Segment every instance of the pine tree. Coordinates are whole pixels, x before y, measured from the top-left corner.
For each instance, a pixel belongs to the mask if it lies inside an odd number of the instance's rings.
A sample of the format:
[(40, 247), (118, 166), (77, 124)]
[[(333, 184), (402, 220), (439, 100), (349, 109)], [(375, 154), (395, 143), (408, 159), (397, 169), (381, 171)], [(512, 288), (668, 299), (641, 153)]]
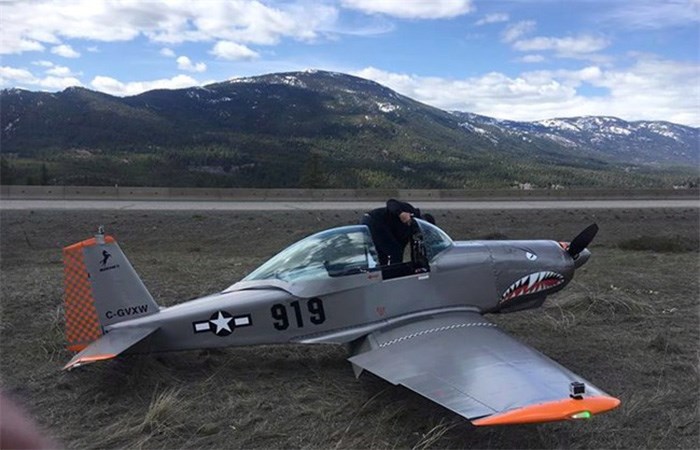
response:
[(48, 185), (49, 183), (49, 176), (47, 167), (45, 163), (42, 163), (40, 174), (39, 184), (42, 185)]
[(308, 158), (301, 172), (300, 181), (300, 186), (304, 188), (320, 188), (327, 184), (327, 178), (322, 167), (320, 155), (313, 153)]
[(0, 160), (0, 184), (7, 185), (14, 184), (14, 170), (6, 158), (2, 157)]

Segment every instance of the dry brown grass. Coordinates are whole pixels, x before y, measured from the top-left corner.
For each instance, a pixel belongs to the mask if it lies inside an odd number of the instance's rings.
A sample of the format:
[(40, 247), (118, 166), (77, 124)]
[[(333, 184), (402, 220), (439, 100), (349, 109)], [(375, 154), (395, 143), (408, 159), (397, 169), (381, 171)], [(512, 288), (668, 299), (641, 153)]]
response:
[(65, 373), (59, 370), (71, 356), (64, 348), (60, 247), (88, 236), (101, 223), (116, 237), (159, 304), (168, 305), (225, 288), (285, 245), (318, 229), (355, 222), (360, 212), (199, 213), (173, 212), (6, 212), (0, 214), (0, 309), (0, 371), (2, 388), (30, 410), (40, 423), (68, 448), (679, 448), (694, 448), (700, 438), (698, 403), (699, 372), (698, 259), (697, 251), (663, 252), (619, 249), (621, 241), (647, 235), (692, 237), (698, 234), (698, 210), (658, 210), (576, 211), (436, 211), (437, 222), (457, 239), (500, 234), (515, 239), (540, 238), (569, 239), (594, 220), (602, 227), (592, 247), (593, 257), (568, 287), (537, 310), (492, 317), (502, 327), (622, 400), (620, 409), (588, 421), (477, 429), (464, 419), (407, 390), (366, 374), (356, 381), (342, 346), (283, 346), (183, 352), (122, 358)]

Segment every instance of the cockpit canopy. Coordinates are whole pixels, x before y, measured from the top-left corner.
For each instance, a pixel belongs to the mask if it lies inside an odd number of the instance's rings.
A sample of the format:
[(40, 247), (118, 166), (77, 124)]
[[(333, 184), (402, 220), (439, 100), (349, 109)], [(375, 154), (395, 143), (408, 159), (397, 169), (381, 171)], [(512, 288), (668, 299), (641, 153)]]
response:
[(454, 243), (450, 237), (442, 230), (436, 226), (423, 220), (415, 219), (415, 221), (421, 231), (423, 244), (428, 262), (432, 261), (436, 256), (444, 250), (454, 245)]
[(305, 279), (325, 278), (371, 271), (376, 269), (378, 259), (376, 250), (367, 227), (363, 225), (355, 225), (336, 228), (314, 234), (290, 246), (272, 258), (242, 280), (247, 281), (270, 279), (277, 279), (289, 282)]
[[(301, 280), (330, 278), (380, 270), (377, 251), (371, 237), (368, 227), (364, 225), (355, 225), (331, 229), (311, 235), (292, 245), (273, 257), (242, 280), (243, 282), (250, 281), (277, 279), (286, 282), (293, 282)], [(445, 249), (452, 246), (453, 242), (447, 234), (437, 227), (427, 222), (415, 219), (416, 231), (413, 235), (420, 238), (419, 243), (424, 252), (423, 258), (429, 262)]]

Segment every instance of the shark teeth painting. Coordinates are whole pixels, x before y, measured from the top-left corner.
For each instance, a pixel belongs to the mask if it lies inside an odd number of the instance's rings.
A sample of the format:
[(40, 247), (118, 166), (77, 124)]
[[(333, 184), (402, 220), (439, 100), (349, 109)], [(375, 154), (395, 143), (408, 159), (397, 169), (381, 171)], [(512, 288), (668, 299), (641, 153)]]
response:
[(564, 281), (564, 277), (559, 273), (548, 271), (541, 271), (523, 277), (510, 285), (502, 295), (501, 302), (505, 302), (514, 298), (543, 291), (561, 285)]

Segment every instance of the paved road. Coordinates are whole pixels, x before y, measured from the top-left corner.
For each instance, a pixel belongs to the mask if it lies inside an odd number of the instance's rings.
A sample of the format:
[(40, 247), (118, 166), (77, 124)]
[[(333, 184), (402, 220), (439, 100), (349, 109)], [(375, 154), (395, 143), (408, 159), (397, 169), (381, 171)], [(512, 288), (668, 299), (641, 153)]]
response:
[[(338, 202), (322, 201), (182, 201), (146, 200), (142, 201), (102, 200), (0, 200), (0, 210), (151, 210), (171, 210), (204, 211), (208, 210), (235, 211), (311, 210), (366, 210), (380, 206), (382, 202), (372, 201), (342, 201)], [(680, 200), (570, 200), (532, 201), (528, 200), (512, 201), (419, 201), (413, 202), (425, 210), (457, 210), (500, 209), (504, 210), (523, 209), (624, 209), (653, 208), (700, 208), (700, 199), (684, 199)]]

